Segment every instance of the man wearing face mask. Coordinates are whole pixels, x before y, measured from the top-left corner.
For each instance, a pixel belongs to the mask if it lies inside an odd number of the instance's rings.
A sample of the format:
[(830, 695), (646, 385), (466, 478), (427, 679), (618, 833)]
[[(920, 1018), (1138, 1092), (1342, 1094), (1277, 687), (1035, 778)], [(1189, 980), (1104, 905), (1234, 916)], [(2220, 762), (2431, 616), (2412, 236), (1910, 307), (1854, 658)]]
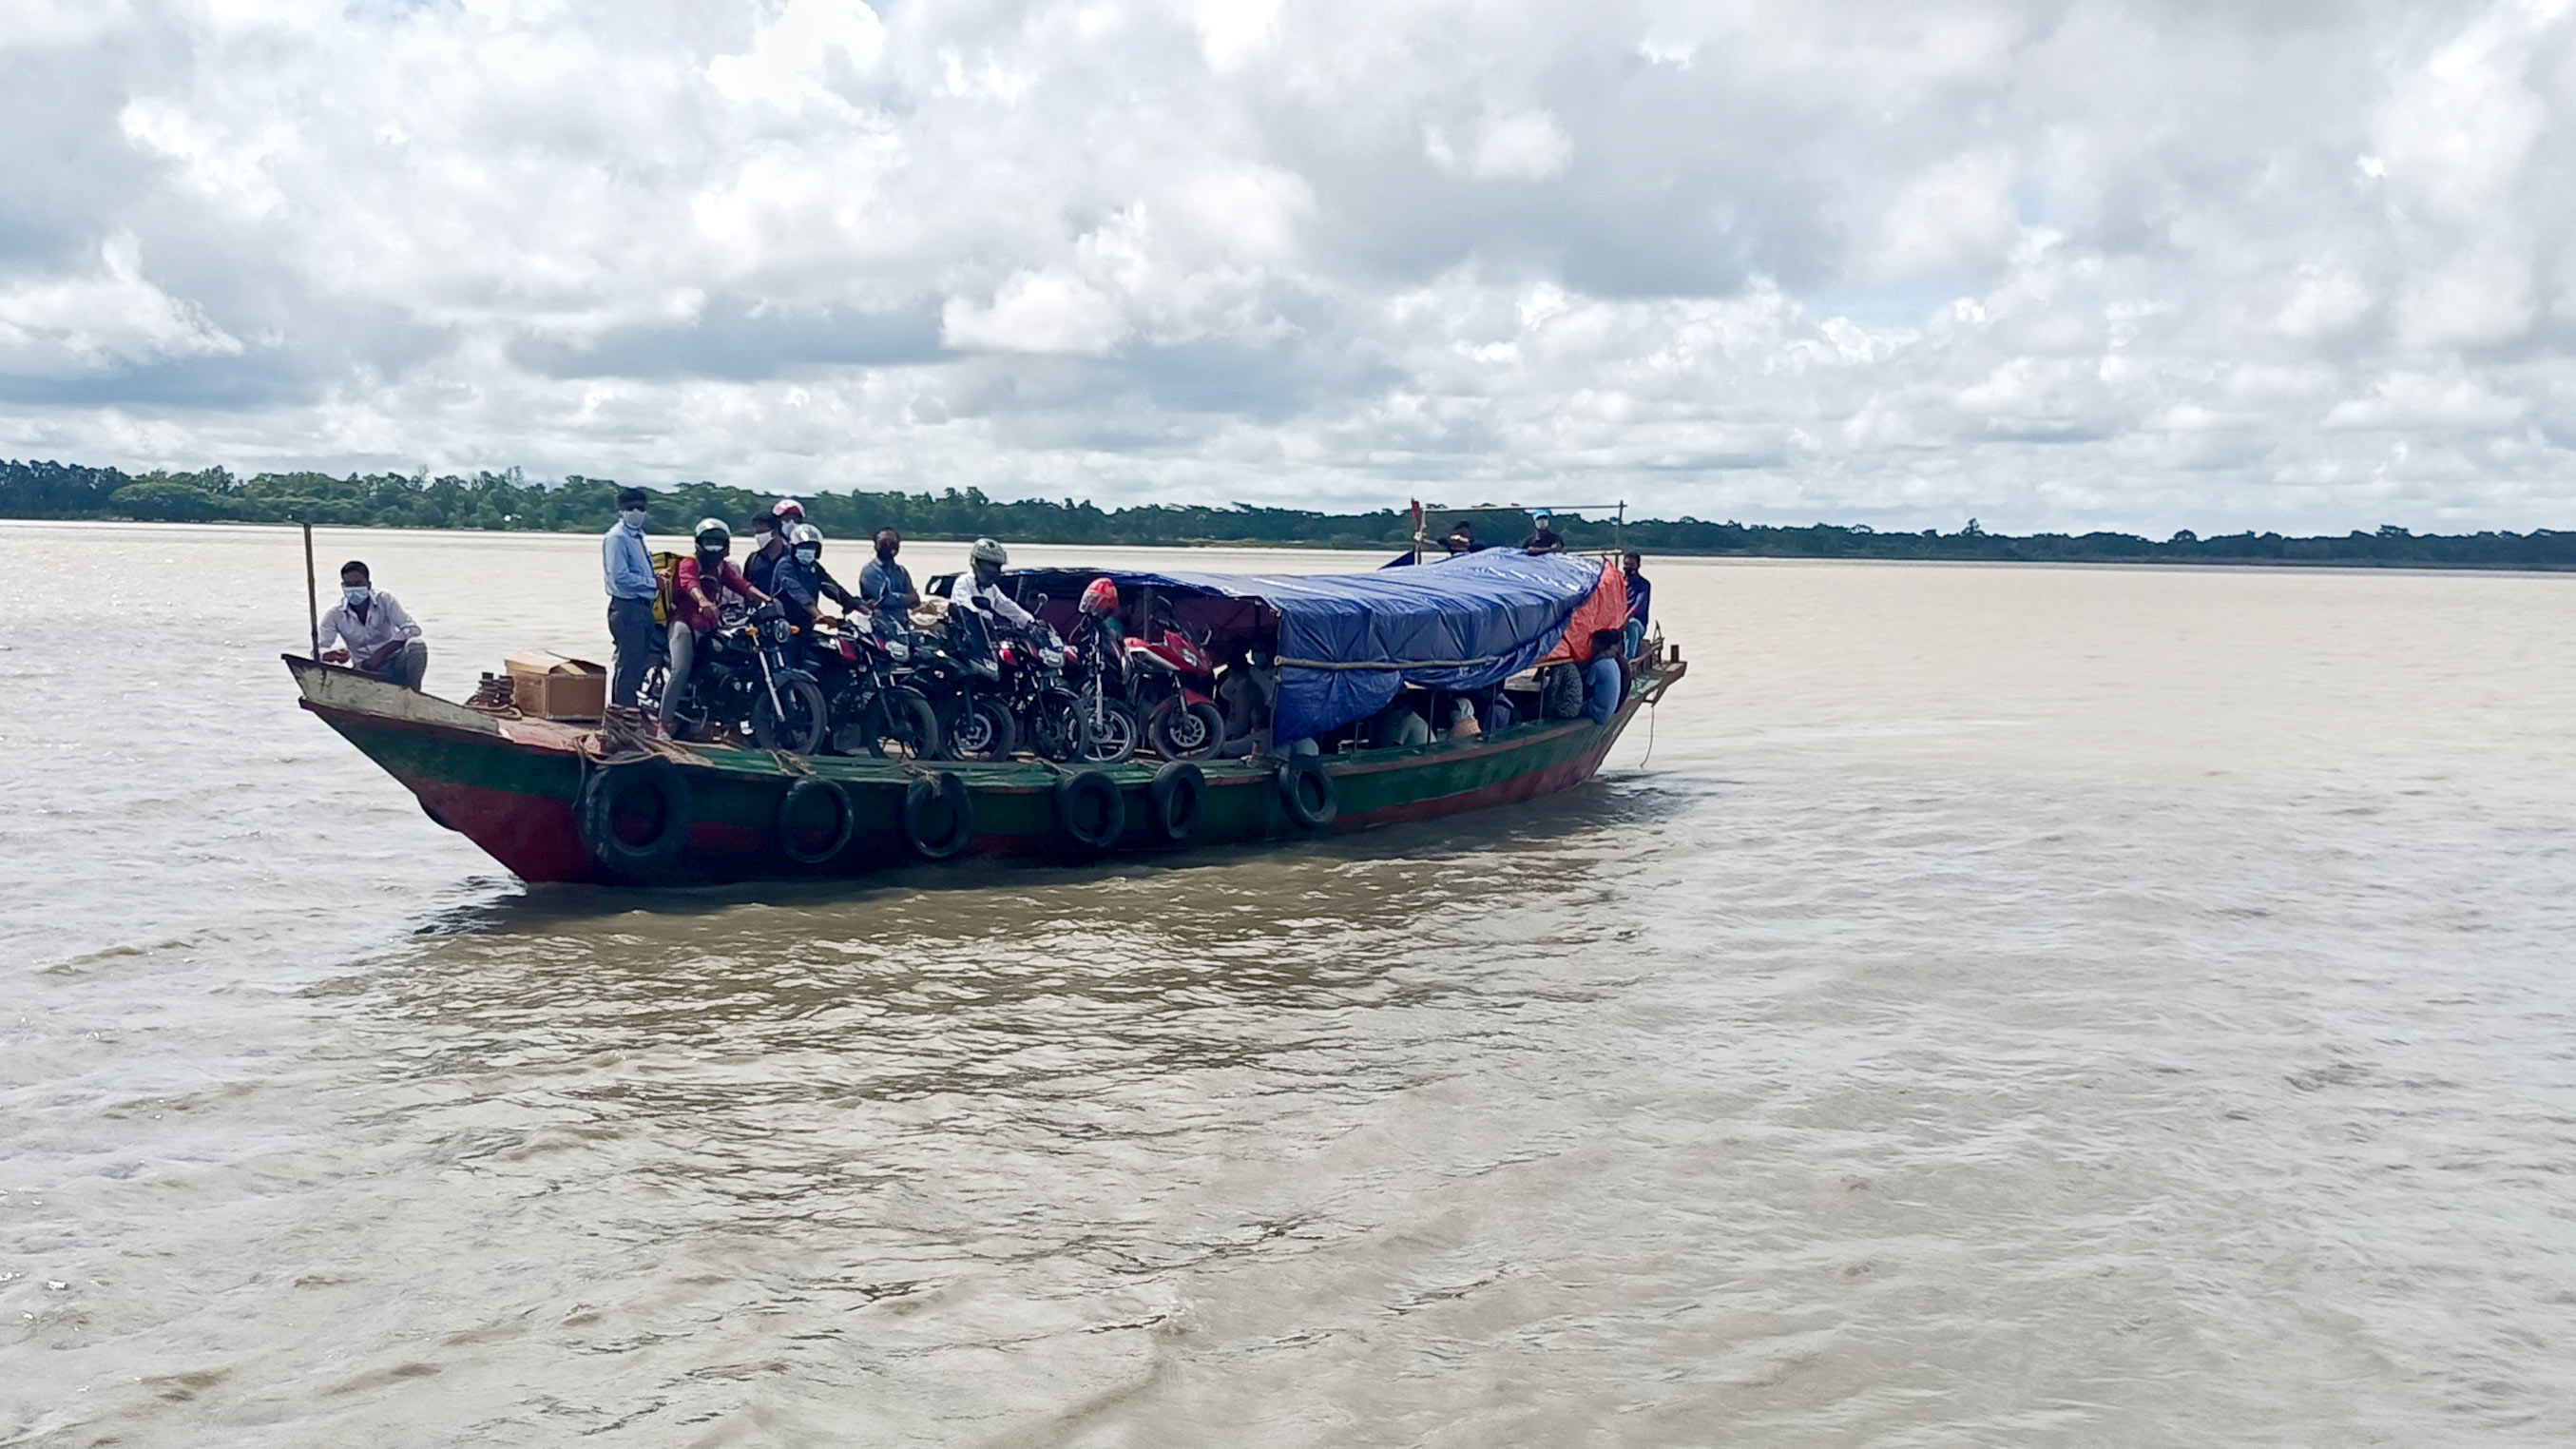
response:
[(321, 617), (318, 642), (337, 640), (342, 647), (326, 648), (319, 657), (326, 663), (347, 663), (360, 672), (415, 690), (421, 687), (429, 654), (419, 627), (390, 593), (373, 590), (367, 565), (352, 559), (340, 571), (344, 599)]
[(751, 585), (727, 557), (731, 539), (729, 530), (720, 518), (701, 519), (693, 535), (694, 554), (678, 561), (673, 574), (671, 618), (667, 634), (668, 672), (661, 699), (661, 722), (667, 732), (675, 723), (695, 657), (697, 641), (721, 627), (723, 609), (728, 600), (751, 606), (768, 601), (769, 595)]
[(741, 570), (753, 587), (764, 590), (770, 589), (772, 572), (788, 555), (787, 529), (806, 520), (802, 504), (792, 498), (781, 498), (754, 519), (754, 547), (746, 556)]
[(820, 599), (832, 598), (846, 610), (855, 610), (862, 602), (837, 583), (820, 562), (824, 542), (819, 530), (802, 522), (786, 526), (787, 556), (771, 573), (771, 591), (792, 623), (809, 628), (816, 619)]
[(660, 590), (644, 535), (649, 497), (641, 488), (626, 488), (618, 494), (619, 519), (604, 535), (602, 545), (604, 584), (608, 599), (608, 623), (614, 650), (611, 689), (611, 704), (631, 709), (636, 705), (641, 686), (662, 638), (654, 617), (654, 602)]
[(879, 531), (875, 538), (875, 557), (866, 564), (860, 575), (858, 597), (865, 606), (878, 609), (895, 608), (906, 610), (918, 607), (920, 600), (908, 571), (896, 562), (900, 541), (896, 530), (889, 527)]

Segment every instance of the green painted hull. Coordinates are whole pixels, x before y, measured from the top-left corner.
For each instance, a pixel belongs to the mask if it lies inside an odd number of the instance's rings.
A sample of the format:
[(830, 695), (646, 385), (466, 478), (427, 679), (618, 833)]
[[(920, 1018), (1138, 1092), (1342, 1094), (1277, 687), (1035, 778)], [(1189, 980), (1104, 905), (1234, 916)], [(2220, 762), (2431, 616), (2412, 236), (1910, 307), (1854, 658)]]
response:
[[(658, 746), (686, 786), (686, 843), (647, 870), (613, 864), (584, 840), (575, 808), (591, 775), (627, 764), (600, 758), (602, 737), (594, 730), (559, 723), (498, 718), (340, 669), (287, 656), (308, 708), (418, 796), (430, 817), (466, 836), (528, 881), (699, 882), (857, 875), (922, 859), (904, 833), (904, 796), (916, 779), (934, 772), (955, 773), (971, 794), (971, 836), (963, 853), (1090, 859), (1103, 852), (1077, 847), (1058, 814), (1057, 784), (1069, 771), (1041, 763), (940, 762), (934, 766), (834, 757), (799, 759), (718, 746)], [(1588, 779), (1637, 710), (1652, 704), (1683, 672), (1676, 658), (1641, 671), (1632, 698), (1607, 724), (1536, 722), (1477, 739), (1325, 756), (1338, 808), (1331, 830), (1352, 831), (1532, 798)], [(1309, 834), (1293, 818), (1272, 769), (1235, 761), (1207, 761), (1205, 802), (1188, 844), (1254, 843)], [(799, 863), (781, 846), (781, 803), (797, 780), (808, 775), (840, 786), (853, 825), (847, 845), (819, 864)], [(1148, 794), (1155, 765), (1102, 767), (1125, 799), (1127, 825), (1111, 852), (1165, 848)]]

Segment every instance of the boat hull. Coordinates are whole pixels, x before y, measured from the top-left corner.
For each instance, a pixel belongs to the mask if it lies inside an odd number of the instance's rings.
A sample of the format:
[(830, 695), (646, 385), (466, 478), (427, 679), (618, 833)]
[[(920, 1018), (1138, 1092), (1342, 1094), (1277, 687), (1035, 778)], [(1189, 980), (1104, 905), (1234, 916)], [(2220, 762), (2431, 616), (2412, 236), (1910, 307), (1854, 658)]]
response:
[[(612, 866), (584, 839), (577, 810), (585, 784), (597, 770), (623, 768), (595, 728), (479, 712), (337, 667), (286, 656), (307, 708), (413, 792), (433, 821), (459, 832), (525, 880), (633, 884), (854, 876), (922, 860), (903, 832), (903, 798), (915, 779), (931, 771), (954, 772), (971, 794), (973, 831), (961, 856), (1099, 857), (1072, 841), (1057, 813), (1056, 786), (1067, 770), (1042, 763), (941, 762), (931, 767), (869, 759), (780, 757), (764, 751), (656, 743), (650, 752), (681, 770), (689, 803), (686, 840), (670, 858), (643, 870)], [(1642, 671), (1631, 699), (1603, 726), (1584, 721), (1534, 723), (1480, 738), (1322, 757), (1339, 804), (1331, 831), (1348, 832), (1528, 800), (1589, 779), (1636, 711), (1653, 704), (1683, 671), (1678, 659)], [(1246, 844), (1309, 835), (1289, 813), (1272, 769), (1235, 760), (1201, 762), (1208, 789), (1190, 845)], [(847, 845), (820, 864), (799, 863), (781, 845), (779, 816), (788, 789), (808, 775), (837, 784), (849, 802), (853, 827)], [(1153, 765), (1102, 766), (1125, 799), (1127, 826), (1107, 854), (1170, 848), (1155, 829), (1148, 795)]]

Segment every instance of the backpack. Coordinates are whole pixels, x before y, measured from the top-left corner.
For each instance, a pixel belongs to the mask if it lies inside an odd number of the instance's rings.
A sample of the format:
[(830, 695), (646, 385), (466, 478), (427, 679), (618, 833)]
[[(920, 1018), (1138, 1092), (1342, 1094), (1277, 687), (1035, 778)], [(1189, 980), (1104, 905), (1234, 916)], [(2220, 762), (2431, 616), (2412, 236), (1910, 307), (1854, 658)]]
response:
[(657, 581), (657, 592), (653, 604), (653, 618), (656, 625), (667, 627), (671, 618), (675, 570), (682, 556), (674, 552), (658, 551), (649, 555)]

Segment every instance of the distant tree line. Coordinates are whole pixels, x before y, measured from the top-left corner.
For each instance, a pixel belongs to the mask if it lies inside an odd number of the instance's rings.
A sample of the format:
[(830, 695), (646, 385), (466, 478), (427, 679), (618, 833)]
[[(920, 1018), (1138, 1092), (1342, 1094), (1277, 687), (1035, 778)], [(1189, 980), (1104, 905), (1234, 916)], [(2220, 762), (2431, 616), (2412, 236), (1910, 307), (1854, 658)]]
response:
[[(556, 483), (529, 481), (516, 469), (471, 475), (272, 473), (241, 479), (224, 469), (136, 474), (56, 463), (0, 461), (0, 516), (544, 531), (598, 531), (614, 521), (616, 481), (575, 475)], [(2286, 563), (2576, 569), (2576, 530), (2419, 535), (2398, 527), (2310, 537), (2248, 532), (2203, 538), (2186, 529), (2162, 541), (2116, 532), (2014, 535), (1987, 532), (1972, 518), (1960, 531), (1881, 532), (1864, 525), (1771, 526), (1694, 519), (1614, 521), (1559, 514), (1558, 529), (1575, 548), (1630, 547), (1657, 554), (2053, 562)], [(817, 493), (803, 497), (810, 518), (831, 537), (856, 538), (890, 525), (910, 535), (1060, 544), (1151, 545), (1223, 543), (1401, 549), (1411, 542), (1410, 516), (1398, 508), (1346, 514), (1266, 507), (1145, 504), (1106, 511), (1087, 501), (1000, 501), (971, 488), (928, 492)], [(708, 515), (741, 527), (774, 496), (703, 481), (653, 490), (657, 527), (677, 532)]]

